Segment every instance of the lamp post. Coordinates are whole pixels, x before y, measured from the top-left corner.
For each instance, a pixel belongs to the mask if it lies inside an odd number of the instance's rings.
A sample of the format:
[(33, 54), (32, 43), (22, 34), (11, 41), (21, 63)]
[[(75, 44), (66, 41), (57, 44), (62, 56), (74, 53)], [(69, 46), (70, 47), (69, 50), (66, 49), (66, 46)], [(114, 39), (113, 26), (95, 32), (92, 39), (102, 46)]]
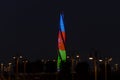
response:
[(105, 58), (105, 63), (104, 61), (105, 65), (105, 80), (107, 80), (107, 72), (108, 74), (107, 69), (107, 63), (108, 65), (111, 60), (112, 62), (112, 58)]
[(1, 77), (3, 77), (4, 65), (5, 64), (1, 63)]
[(104, 61), (105, 67), (105, 80), (107, 80), (107, 60)]
[(118, 71), (118, 64), (115, 64), (115, 71)]
[(112, 58), (104, 58), (106, 59), (101, 60), (103, 59), (99, 59), (100, 62), (104, 62), (105, 74), (105, 80), (107, 80), (107, 72), (108, 74), (107, 67), (107, 63), (108, 65), (111, 60), (112, 62)]
[(70, 59), (70, 56), (67, 55), (67, 59)]
[(13, 63), (8, 63), (8, 73), (9, 75), (8, 80), (11, 80), (11, 64)]
[(18, 73), (18, 68), (19, 60), (20, 58), (21, 60), (22, 56), (17, 56), (19, 57), (14, 56), (13, 59), (15, 59), (16, 71), (16, 77), (18, 77), (19, 71)]
[(78, 53), (76, 56), (76, 66), (80, 60), (80, 55)]
[(93, 57), (91, 56), (90, 55), (89, 60), (93, 60), (94, 68), (94, 75), (95, 77), (94, 76), (95, 80), (97, 80), (97, 59), (94, 55)]
[(74, 70), (74, 56), (72, 56), (71, 59), (72, 67), (72, 71), (71, 71), (73, 74)]
[(73, 78), (74, 74), (74, 56), (72, 54), (71, 59), (71, 70), (72, 76), (72, 80), (74, 80), (74, 76)]
[(24, 65), (24, 73), (26, 73), (26, 65), (28, 61), (26, 60), (23, 61)]

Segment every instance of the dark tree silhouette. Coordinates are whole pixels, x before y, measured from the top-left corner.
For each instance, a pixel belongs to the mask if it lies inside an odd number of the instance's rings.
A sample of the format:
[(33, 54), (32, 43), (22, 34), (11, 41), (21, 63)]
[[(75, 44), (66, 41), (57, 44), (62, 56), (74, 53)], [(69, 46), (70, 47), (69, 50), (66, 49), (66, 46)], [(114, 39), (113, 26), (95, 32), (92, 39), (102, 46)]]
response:
[(76, 73), (76, 79), (79, 80), (89, 80), (90, 78), (90, 71), (89, 64), (86, 62), (81, 62), (79, 63), (78, 63), (75, 69)]
[(64, 62), (62, 62), (61, 65), (61, 69), (58, 75), (59, 75), (58, 80), (72, 80), (71, 69), (71, 63), (68, 61)]
[(52, 61), (48, 61), (48, 63), (47, 61), (45, 65), (46, 69), (45, 72), (51, 72), (49, 73), (53, 72), (52, 73), (57, 71), (57, 63)]

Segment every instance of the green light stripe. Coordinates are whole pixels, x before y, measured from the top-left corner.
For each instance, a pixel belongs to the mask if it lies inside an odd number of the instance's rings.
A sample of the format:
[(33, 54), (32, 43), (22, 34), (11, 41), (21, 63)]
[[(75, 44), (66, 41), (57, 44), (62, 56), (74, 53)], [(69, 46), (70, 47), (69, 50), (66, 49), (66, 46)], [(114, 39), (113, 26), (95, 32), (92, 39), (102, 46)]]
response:
[(60, 66), (61, 62), (60, 55), (58, 55), (57, 64), (57, 69), (60, 70)]
[(66, 61), (66, 51), (64, 50), (59, 50), (59, 51), (62, 61)]

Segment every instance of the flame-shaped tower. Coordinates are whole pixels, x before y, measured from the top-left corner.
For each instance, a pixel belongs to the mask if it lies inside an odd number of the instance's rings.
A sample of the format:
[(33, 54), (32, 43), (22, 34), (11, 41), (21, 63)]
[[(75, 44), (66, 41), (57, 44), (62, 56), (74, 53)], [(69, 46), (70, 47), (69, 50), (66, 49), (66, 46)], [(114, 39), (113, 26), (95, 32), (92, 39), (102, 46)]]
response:
[(63, 14), (60, 14), (60, 21), (58, 35), (58, 58), (57, 65), (57, 69), (60, 70), (60, 68), (61, 62), (65, 62), (66, 60), (66, 55), (65, 44), (65, 39), (66, 41), (65, 37), (66, 39), (65, 32), (65, 31), (63, 19), (64, 18)]

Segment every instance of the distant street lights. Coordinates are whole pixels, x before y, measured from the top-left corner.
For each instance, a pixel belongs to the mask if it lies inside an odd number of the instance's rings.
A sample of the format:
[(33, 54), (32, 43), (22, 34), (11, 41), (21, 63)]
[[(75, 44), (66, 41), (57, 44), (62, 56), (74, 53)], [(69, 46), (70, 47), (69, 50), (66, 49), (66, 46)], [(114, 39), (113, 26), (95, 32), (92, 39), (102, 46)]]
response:
[(29, 60), (23, 60), (24, 68), (24, 73), (26, 73), (26, 65), (28, 61)]
[(71, 72), (74, 73), (74, 69), (77, 64), (80, 60), (80, 55), (78, 54), (76, 55), (70, 55), (72, 56), (68, 55), (67, 56), (67, 60), (70, 61), (71, 61)]
[(97, 62), (99, 61), (100, 62), (104, 62), (105, 68), (105, 80), (107, 80), (107, 65), (111, 60), (112, 62), (112, 58), (110, 57), (111, 58), (99, 59), (97, 56), (97, 52), (95, 56), (89, 56), (89, 60), (93, 60), (94, 64), (94, 70), (95, 80), (97, 80)]
[(18, 69), (19, 59), (23, 58), (21, 57), (23, 56), (14, 56), (13, 59), (15, 60), (16, 66), (16, 76), (18, 76), (18, 72), (19, 74)]
[(98, 61), (103, 62), (104, 62), (105, 68), (105, 80), (107, 80), (107, 63), (108, 65), (111, 60), (112, 62), (112, 58), (110, 57), (111, 58), (106, 57), (105, 59), (101, 59)]

